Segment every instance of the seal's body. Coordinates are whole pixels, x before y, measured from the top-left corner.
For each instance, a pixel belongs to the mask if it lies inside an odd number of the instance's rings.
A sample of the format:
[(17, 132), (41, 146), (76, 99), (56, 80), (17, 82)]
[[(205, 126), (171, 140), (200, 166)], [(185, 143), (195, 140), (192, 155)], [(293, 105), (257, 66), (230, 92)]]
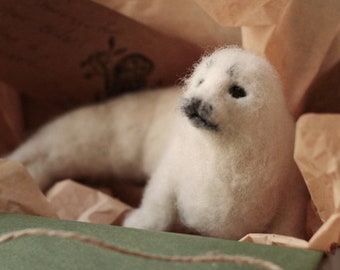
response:
[(75, 176), (81, 174), (89, 175), (112, 174), (120, 177), (131, 178), (150, 176), (140, 207), (132, 212), (124, 222), (125, 226), (147, 229), (166, 230), (178, 219), (188, 227), (204, 235), (233, 239), (237, 239), (251, 232), (268, 232), (303, 237), (306, 200), (306, 189), (293, 159), (294, 132), (295, 128), (294, 122), (286, 107), (279, 80), (274, 70), (264, 59), (237, 48), (220, 49), (201, 60), (185, 83), (184, 93), (174, 89), (142, 93), (122, 97), (102, 105), (84, 108), (61, 117), (44, 128), (9, 157), (24, 163), (42, 186), (50, 185), (50, 179)]
[(24, 164), (43, 190), (51, 186), (55, 181), (67, 178), (84, 178), (88, 179), (109, 178), (136, 180), (140, 181), (151, 175), (159, 161), (167, 143), (181, 93), (177, 88), (169, 88), (158, 91), (147, 91), (123, 96), (98, 105), (84, 107), (68, 113), (45, 125), (7, 158), (18, 161)]

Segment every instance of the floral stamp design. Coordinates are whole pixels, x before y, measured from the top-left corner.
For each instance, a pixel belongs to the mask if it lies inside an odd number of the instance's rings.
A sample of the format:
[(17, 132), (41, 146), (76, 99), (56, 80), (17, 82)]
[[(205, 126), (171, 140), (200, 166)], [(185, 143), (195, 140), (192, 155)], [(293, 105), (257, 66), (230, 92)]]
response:
[(149, 58), (142, 54), (138, 53), (127, 53), (128, 49), (126, 48), (115, 48), (115, 37), (110, 37), (108, 44), (109, 49), (105, 50), (99, 51), (89, 55), (85, 60), (81, 62), (80, 66), (87, 69), (86, 73), (83, 74), (86, 79), (91, 79), (96, 76), (101, 76), (104, 80), (105, 97), (111, 97), (129, 91), (135, 91), (147, 86), (147, 79), (154, 69), (154, 63)]

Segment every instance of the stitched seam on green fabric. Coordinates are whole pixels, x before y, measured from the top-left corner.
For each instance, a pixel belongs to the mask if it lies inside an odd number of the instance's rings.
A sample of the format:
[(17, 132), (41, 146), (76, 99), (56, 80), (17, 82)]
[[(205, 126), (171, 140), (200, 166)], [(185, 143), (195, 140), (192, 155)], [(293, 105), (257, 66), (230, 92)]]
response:
[(69, 231), (53, 230), (42, 228), (33, 228), (31, 229), (27, 229), (15, 231), (5, 234), (0, 237), (0, 244), (6, 243), (17, 239), (29, 236), (40, 236), (57, 237), (57, 238), (73, 240), (89, 244), (98, 247), (113, 251), (118, 253), (147, 259), (170, 262), (191, 263), (201, 263), (212, 262), (223, 263), (246, 264), (256, 266), (270, 270), (284, 270), (281, 267), (269, 261), (249, 256), (239, 255), (230, 255), (222, 254), (210, 255), (206, 254), (194, 256), (172, 256), (152, 254), (123, 248), (113, 244), (88, 236), (82, 234)]

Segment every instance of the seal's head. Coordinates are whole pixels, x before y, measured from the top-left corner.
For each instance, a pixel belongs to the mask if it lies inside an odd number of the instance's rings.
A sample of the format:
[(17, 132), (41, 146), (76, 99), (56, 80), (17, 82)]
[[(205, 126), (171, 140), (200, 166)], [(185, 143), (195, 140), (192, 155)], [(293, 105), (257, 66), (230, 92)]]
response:
[(272, 66), (264, 59), (251, 53), (235, 47), (231, 47), (217, 50), (209, 56), (204, 56), (201, 60), (195, 67), (191, 75), (185, 80), (184, 91), (181, 108), (185, 115), (195, 127), (203, 129), (211, 132), (229, 132), (235, 130), (241, 130), (255, 121), (264, 120), (263, 117), (268, 117), (273, 112), (284, 105), (284, 99), (281, 90), (280, 82), (276, 73)]

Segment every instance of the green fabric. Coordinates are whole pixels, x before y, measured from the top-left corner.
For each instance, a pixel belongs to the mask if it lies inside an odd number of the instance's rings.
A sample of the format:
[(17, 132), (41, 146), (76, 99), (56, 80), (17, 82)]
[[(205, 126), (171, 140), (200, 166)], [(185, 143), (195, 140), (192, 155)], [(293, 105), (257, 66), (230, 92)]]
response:
[[(168, 255), (199, 255), (209, 252), (252, 256), (271, 261), (288, 270), (310, 270), (317, 269), (323, 254), (322, 252), (304, 250), (244, 243), (211, 238), (171, 233), (143, 231), (112, 226), (98, 225), (21, 215), (5, 214), (0, 213), (0, 234), (22, 229), (39, 227), (79, 232), (88, 235), (113, 243), (122, 247), (149, 253)], [(0, 270), (55, 269), (77, 269), (81, 270), (94, 269), (104, 270), (109, 269), (159, 269), (163, 270), (174, 269), (262, 269), (254, 266), (217, 263), (172, 263), (149, 260), (121, 254), (75, 241), (42, 236), (31, 236), (0, 244)]]

